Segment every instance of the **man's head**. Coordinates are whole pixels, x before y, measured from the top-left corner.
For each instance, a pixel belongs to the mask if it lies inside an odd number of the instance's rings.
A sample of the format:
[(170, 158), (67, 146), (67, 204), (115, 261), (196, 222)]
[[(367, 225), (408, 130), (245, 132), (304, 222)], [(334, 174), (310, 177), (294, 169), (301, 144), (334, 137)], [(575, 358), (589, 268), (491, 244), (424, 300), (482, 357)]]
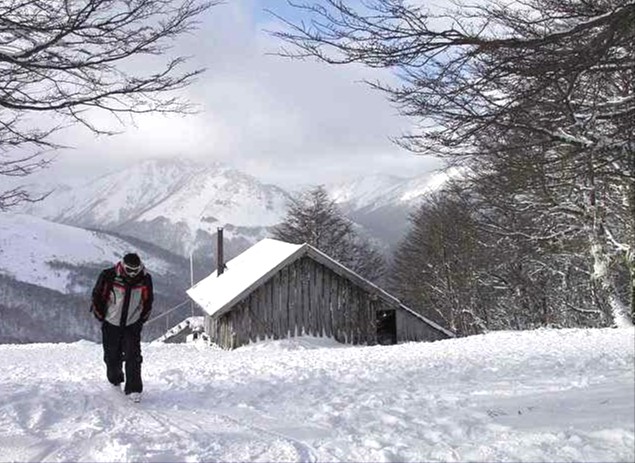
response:
[(122, 264), (124, 272), (129, 278), (133, 278), (137, 276), (144, 268), (140, 258), (136, 253), (129, 253), (124, 256), (122, 260)]

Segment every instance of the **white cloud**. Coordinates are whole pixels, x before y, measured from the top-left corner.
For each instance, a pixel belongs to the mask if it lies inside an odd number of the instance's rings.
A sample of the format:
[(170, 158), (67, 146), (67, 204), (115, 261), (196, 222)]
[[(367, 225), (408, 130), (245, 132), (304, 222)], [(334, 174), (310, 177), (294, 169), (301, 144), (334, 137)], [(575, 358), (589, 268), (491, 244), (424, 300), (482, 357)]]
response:
[(84, 131), (68, 130), (64, 137), (77, 148), (61, 154), (57, 169), (85, 172), (107, 170), (141, 159), (176, 156), (227, 161), (268, 180), (282, 183), (325, 182), (331, 178), (382, 171), (405, 176), (426, 172), (440, 163), (427, 159), (419, 158), (395, 146), (388, 140), (408, 130), (408, 121), (401, 117), (382, 94), (361, 83), (363, 79), (377, 77), (370, 70), (352, 66), (330, 67), (321, 63), (289, 60), (267, 54), (277, 50), (281, 44), (262, 29), (272, 27), (271, 20), (262, 13), (262, 7), (271, 5), (271, 1), (261, 3), (256, 0), (233, 0), (209, 11), (200, 29), (180, 42), (176, 51), (192, 56), (192, 65), (207, 67), (207, 72), (187, 92), (189, 99), (200, 107), (200, 113), (187, 117), (141, 116), (120, 135), (113, 137), (94, 137)]

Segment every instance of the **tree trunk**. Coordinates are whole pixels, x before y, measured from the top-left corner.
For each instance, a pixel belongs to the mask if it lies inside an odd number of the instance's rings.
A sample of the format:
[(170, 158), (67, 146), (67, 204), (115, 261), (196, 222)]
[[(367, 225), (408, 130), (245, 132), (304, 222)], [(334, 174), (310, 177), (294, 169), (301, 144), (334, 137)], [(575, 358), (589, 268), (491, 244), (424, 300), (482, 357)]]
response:
[(635, 153), (631, 153), (631, 168), (632, 176), (629, 188), (629, 194), (628, 203), (630, 215), (630, 236), (629, 249), (625, 255), (626, 264), (629, 270), (631, 298), (630, 299), (630, 310), (631, 320), (635, 320)]
[(633, 327), (633, 322), (629, 316), (629, 312), (626, 306), (621, 299), (617, 290), (614, 279), (609, 270), (610, 259), (605, 250), (598, 236), (592, 237), (591, 252), (593, 259), (593, 271), (592, 278), (598, 282), (600, 287), (607, 297), (614, 326), (621, 328), (626, 327)]
[(635, 320), (635, 259), (633, 256), (634, 252), (631, 248), (630, 257), (630, 265), (629, 269), (630, 271), (631, 293), (631, 320)]
[(597, 281), (608, 300), (613, 326), (620, 327), (628, 327), (633, 325), (629, 310), (621, 299), (610, 268), (611, 261), (611, 257), (606, 249), (606, 242), (604, 216), (601, 205), (597, 201), (595, 188), (593, 189), (590, 196), (593, 215), (590, 240), (591, 255), (593, 260), (593, 267), (592, 278)]

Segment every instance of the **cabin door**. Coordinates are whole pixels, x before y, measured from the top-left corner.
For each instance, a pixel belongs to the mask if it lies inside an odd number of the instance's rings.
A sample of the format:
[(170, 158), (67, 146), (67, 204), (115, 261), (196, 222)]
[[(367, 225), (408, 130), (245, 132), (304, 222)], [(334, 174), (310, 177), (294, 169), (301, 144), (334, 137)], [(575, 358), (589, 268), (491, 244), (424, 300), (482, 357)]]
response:
[(377, 310), (377, 342), (381, 345), (392, 345), (397, 343), (396, 310)]

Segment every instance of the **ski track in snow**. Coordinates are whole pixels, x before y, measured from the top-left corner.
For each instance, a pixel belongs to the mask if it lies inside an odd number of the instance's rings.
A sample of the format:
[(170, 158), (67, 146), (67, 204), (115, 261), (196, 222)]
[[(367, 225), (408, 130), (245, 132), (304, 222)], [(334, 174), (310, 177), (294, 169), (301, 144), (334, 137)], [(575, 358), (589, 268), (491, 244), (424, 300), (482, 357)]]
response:
[(634, 330), (599, 330), (539, 330), (531, 332), (501, 332), (455, 340), (394, 346), (341, 347), (323, 339), (265, 342), (228, 352), (200, 345), (144, 344), (144, 401), (134, 405), (106, 382), (101, 347), (94, 343), (11, 345), (0, 346), (0, 361), (4, 373), (0, 379), (0, 461), (311, 461), (593, 461), (634, 461)]

